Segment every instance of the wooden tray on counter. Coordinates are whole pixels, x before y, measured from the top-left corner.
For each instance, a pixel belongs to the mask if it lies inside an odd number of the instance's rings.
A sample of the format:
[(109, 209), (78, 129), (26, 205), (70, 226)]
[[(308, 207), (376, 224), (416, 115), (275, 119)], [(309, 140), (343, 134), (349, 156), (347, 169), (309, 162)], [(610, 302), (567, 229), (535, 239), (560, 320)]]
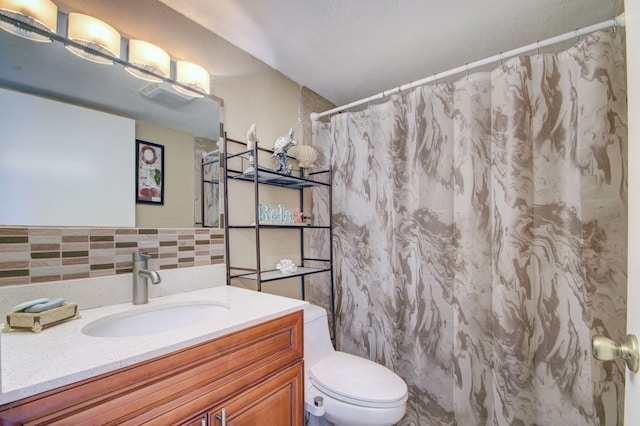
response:
[(65, 303), (59, 307), (38, 313), (15, 312), (7, 314), (5, 324), (2, 330), (4, 333), (12, 329), (29, 330), (35, 333), (41, 332), (44, 328), (56, 325), (70, 319), (76, 319), (81, 317), (76, 303)]

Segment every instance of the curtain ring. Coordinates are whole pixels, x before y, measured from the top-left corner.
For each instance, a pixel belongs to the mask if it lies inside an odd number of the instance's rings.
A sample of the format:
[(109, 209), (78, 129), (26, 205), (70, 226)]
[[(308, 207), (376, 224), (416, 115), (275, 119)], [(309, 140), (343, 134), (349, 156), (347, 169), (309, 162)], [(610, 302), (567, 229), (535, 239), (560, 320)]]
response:
[(540, 53), (539, 39), (538, 41), (537, 39), (536, 45), (537, 57), (539, 57)]
[(575, 37), (579, 43), (580, 39), (579, 28), (576, 28), (575, 31)]
[(504, 65), (503, 64), (503, 52), (500, 52), (499, 55), (500, 62), (500, 66)]
[(611, 19), (613, 22), (612, 31), (615, 38), (617, 32), (618, 22), (615, 17), (612, 17)]

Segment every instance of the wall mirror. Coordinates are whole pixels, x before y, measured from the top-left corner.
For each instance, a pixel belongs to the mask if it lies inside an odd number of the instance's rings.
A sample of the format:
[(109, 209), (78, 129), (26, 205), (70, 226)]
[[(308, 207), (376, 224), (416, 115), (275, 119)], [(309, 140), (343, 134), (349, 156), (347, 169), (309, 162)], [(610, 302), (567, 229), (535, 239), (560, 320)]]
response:
[[(164, 205), (136, 205), (135, 191), (131, 191), (130, 198), (135, 210), (135, 223), (130, 226), (145, 227), (197, 227), (204, 225), (210, 227), (219, 227), (219, 201), (217, 180), (219, 159), (215, 152), (220, 130), (220, 100), (213, 96), (193, 97), (184, 95), (175, 90), (170, 79), (154, 83), (137, 78), (124, 70), (126, 62), (121, 59), (110, 65), (98, 64), (79, 57), (66, 49), (66, 14), (58, 13), (59, 26), (53, 42), (35, 42), (0, 30), (0, 87), (49, 99), (61, 101), (88, 109), (101, 111), (134, 120), (137, 139), (154, 139), (148, 141), (165, 145), (169, 142), (155, 139), (172, 138), (174, 131), (187, 141), (186, 146), (166, 146), (164, 151), (168, 162), (178, 156), (185, 157), (185, 150), (189, 151), (190, 162), (189, 169), (190, 183), (172, 181), (176, 174), (166, 162), (166, 192)], [(186, 208), (191, 214), (190, 223), (172, 221), (177, 208), (182, 212)], [(32, 165), (46, 162), (47, 158), (38, 158), (39, 152), (33, 152), (23, 161)], [(205, 184), (199, 174), (203, 157), (205, 160)], [(137, 131), (150, 123), (152, 130), (141, 136)], [(134, 139), (131, 143), (131, 155), (135, 159), (136, 144)], [(17, 22), (0, 14), (0, 22)], [(45, 124), (34, 121), (26, 125), (36, 127)], [(15, 140), (16, 144), (29, 144), (29, 140)], [(11, 178), (4, 179), (0, 185), (10, 185)], [(23, 223), (27, 226), (49, 225), (40, 223)], [(89, 226), (81, 220), (72, 226)], [(0, 109), (7, 111), (12, 105), (0, 105)], [(119, 226), (112, 223), (104, 223), (98, 226)], [(125, 50), (119, 58), (128, 58)], [(109, 179), (104, 179), (103, 185), (109, 186)], [(126, 39), (120, 44), (127, 49)], [(175, 72), (176, 63), (172, 61), (171, 65)], [(69, 204), (68, 209), (73, 210), (74, 206)], [(117, 23), (109, 23), (117, 28)], [(204, 158), (204, 153), (212, 153)]]

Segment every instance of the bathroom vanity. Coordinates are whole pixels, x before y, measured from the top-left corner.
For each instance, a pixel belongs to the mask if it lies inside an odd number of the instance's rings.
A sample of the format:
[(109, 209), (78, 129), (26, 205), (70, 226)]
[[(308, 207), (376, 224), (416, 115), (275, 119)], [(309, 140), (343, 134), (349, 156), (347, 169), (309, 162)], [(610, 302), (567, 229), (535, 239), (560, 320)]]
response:
[[(84, 317), (35, 334), (20, 332), (4, 333), (2, 344), (3, 391), (0, 409), (0, 423), (4, 425), (103, 424), (214, 425), (263, 423), (267, 418), (272, 425), (300, 425), (304, 423), (303, 390), (304, 379), (303, 370), (302, 302), (231, 287), (224, 286), (216, 288), (151, 300), (147, 310), (166, 304), (189, 300), (214, 300), (229, 306), (229, 314), (225, 317), (168, 332), (139, 336), (109, 338), (88, 336), (82, 333), (83, 327), (101, 317), (126, 312), (132, 307), (124, 305), (87, 310)], [(43, 365), (28, 366), (37, 356), (25, 348), (40, 345), (44, 353), (40, 355)], [(75, 348), (66, 346), (75, 340)], [(18, 385), (19, 378), (28, 383)]]

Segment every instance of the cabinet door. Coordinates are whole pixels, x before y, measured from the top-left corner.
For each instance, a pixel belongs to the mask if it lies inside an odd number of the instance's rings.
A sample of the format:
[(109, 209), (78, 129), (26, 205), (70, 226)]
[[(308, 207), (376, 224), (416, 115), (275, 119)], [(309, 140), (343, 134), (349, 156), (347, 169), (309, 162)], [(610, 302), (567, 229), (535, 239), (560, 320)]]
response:
[(304, 425), (303, 396), (303, 364), (300, 362), (249, 390), (242, 393), (209, 412), (209, 424), (216, 426), (300, 426)]

